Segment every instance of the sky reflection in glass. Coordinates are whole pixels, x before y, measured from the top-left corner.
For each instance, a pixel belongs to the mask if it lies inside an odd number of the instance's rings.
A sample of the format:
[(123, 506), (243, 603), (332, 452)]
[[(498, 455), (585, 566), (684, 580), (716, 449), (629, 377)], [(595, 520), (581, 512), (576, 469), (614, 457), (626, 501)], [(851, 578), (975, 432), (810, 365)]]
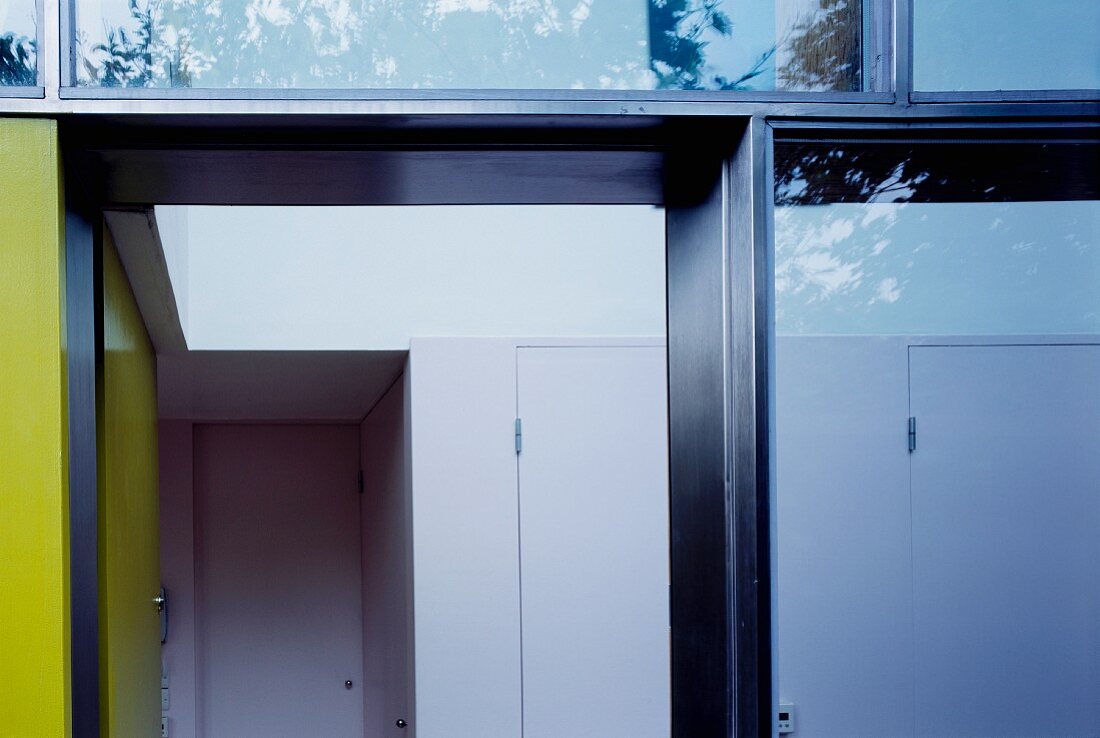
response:
[(858, 90), (864, 85), (861, 0), (78, 0), (78, 82), (84, 86), (130, 87), (291, 88), (609, 89)]
[(1100, 0), (918, 0), (914, 5), (914, 86), (921, 91), (971, 91), (1100, 88)]

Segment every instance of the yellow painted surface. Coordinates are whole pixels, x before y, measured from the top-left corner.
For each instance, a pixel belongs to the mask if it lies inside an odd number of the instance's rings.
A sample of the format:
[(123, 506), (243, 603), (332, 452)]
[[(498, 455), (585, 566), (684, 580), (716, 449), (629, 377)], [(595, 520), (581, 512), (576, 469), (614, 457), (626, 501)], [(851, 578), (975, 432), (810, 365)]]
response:
[(108, 231), (104, 228), (103, 269), (103, 321), (104, 363), (100, 389), (102, 402), (99, 509), (100, 555), (101, 732), (104, 737), (129, 738), (159, 735), (160, 705), (160, 619), (152, 601), (159, 588), (157, 415), (155, 379), (155, 356), (126, 276)]
[(62, 191), (56, 122), (45, 120), (0, 119), (0, 736), (53, 738), (70, 735), (69, 664), (67, 406), (64, 336), (64, 253)]

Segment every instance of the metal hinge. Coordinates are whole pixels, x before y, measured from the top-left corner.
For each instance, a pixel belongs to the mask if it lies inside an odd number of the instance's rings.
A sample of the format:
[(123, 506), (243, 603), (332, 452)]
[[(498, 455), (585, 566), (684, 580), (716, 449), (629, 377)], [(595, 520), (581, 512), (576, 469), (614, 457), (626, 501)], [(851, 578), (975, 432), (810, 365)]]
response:
[(364, 492), (364, 475), (362, 470), (358, 470), (357, 483), (358, 492), (361, 494)]
[(522, 420), (516, 417), (514, 426), (515, 442), (515, 452), (518, 454), (522, 452)]
[(908, 417), (908, 449), (910, 453), (914, 452), (916, 448), (916, 417)]

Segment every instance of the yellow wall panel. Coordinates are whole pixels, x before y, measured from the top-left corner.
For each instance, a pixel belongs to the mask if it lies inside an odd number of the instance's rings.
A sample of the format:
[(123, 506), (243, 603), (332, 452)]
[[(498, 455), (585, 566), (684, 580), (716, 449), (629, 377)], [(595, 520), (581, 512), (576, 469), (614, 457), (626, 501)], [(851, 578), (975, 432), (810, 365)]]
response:
[(70, 735), (69, 678), (68, 519), (66, 360), (64, 352), (64, 254), (62, 192), (56, 122), (45, 120), (0, 119), (0, 736), (53, 737)]
[(154, 352), (128, 281), (109, 233), (105, 228), (103, 254), (103, 326), (104, 360), (101, 390), (101, 481), (99, 493), (100, 556), (99, 561), (101, 657), (101, 724), (104, 737), (123, 738), (159, 735), (160, 702), (160, 639), (159, 616), (152, 601), (159, 588), (157, 415)]

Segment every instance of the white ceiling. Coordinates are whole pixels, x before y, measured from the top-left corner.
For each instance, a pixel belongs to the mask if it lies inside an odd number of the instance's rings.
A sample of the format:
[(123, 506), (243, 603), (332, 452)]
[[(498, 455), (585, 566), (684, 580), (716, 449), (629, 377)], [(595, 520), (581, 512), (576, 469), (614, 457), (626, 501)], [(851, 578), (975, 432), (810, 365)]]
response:
[(192, 351), (183, 354), (158, 356), (158, 405), (161, 418), (204, 420), (271, 420), (360, 421), (405, 369), (406, 351)]
[(648, 206), (559, 206), (471, 208), (247, 208), (185, 207), (110, 212), (106, 218), (158, 357), (158, 398), (160, 417), (173, 419), (359, 421), (404, 369), (410, 337), (450, 335), (645, 336), (662, 334), (665, 320), (663, 212)]

